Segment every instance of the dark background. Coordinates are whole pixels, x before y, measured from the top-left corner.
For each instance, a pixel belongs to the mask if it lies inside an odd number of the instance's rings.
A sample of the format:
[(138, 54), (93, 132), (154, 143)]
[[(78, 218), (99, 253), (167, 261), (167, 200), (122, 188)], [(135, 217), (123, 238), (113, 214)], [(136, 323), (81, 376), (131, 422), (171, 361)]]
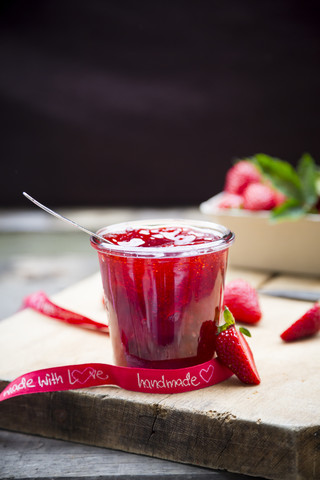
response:
[(319, 127), (320, 97), (320, 2), (290, 1), (117, 1), (90, 0), (38, 1), (1, 1), (0, 20), (0, 110), (1, 206), (23, 206), (27, 202), (20, 193), (24, 190), (48, 205), (93, 206), (164, 206), (197, 204), (217, 193), (223, 188), (225, 174), (233, 159), (262, 152), (283, 158), (294, 164), (303, 152), (308, 151), (320, 162)]

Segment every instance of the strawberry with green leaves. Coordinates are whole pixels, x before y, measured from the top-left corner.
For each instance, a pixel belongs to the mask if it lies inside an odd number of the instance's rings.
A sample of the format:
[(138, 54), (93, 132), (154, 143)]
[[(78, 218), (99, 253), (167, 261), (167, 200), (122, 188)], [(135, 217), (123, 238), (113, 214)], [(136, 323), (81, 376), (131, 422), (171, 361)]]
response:
[[(265, 210), (270, 211), (270, 219), (274, 221), (295, 220), (307, 214), (314, 213), (320, 213), (320, 168), (310, 154), (304, 153), (298, 161), (296, 168), (286, 161), (265, 154), (259, 153), (235, 163), (227, 172), (222, 200), (218, 203), (218, 208), (237, 208), (252, 211), (258, 211)], [(228, 195), (232, 195), (239, 197), (237, 201)]]
[(264, 183), (266, 182), (271, 185), (277, 191), (282, 192), (283, 198), (272, 210), (271, 219), (277, 221), (298, 219), (308, 213), (317, 213), (317, 204), (320, 199), (320, 168), (310, 154), (306, 153), (301, 156), (295, 169), (289, 162), (260, 153), (255, 155), (250, 159), (260, 173)]
[(316, 334), (320, 331), (320, 304), (317, 303), (311, 308), (301, 317), (289, 327), (280, 335), (284, 341), (289, 342), (312, 336)]
[(235, 321), (233, 316), (229, 309), (225, 306), (224, 315), (225, 324), (218, 327), (218, 332), (216, 342), (216, 349), (217, 355), (223, 365), (227, 366), (243, 383), (256, 385), (260, 383), (260, 377), (257, 370), (252, 352), (249, 345), (243, 335), (243, 334), (251, 336), (247, 329), (241, 328), (238, 331), (235, 325)]

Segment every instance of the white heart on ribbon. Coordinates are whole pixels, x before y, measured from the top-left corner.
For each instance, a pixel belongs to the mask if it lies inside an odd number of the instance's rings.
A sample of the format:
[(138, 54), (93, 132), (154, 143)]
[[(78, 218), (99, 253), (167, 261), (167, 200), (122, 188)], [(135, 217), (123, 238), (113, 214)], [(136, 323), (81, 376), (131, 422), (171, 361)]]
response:
[(199, 374), (203, 381), (205, 381), (207, 384), (211, 379), (212, 377), (214, 372), (214, 368), (213, 365), (208, 365), (210, 366), (206, 369), (202, 368)]

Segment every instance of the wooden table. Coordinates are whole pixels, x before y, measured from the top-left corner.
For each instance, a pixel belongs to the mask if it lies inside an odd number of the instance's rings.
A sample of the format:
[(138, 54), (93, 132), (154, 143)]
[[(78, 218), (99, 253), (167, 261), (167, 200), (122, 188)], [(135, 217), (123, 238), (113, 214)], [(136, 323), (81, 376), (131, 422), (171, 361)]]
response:
[[(97, 391), (97, 399), (105, 397), (115, 408), (113, 418), (120, 404), (124, 418), (129, 413), (135, 415), (140, 408), (140, 437), (135, 433), (130, 440), (130, 430), (124, 432), (129, 440), (125, 442), (120, 432), (111, 439), (106, 433), (103, 441), (95, 441), (87, 428), (85, 436), (80, 437), (72, 434), (71, 429), (61, 421), (58, 431), (43, 428), (48, 425), (48, 419), (38, 417), (44, 406), (50, 404), (50, 396), (37, 398), (41, 409), (24, 397), (14, 403), (4, 402), (1, 406), (0, 426), (5, 429), (0, 432), (0, 478), (153, 478), (195, 478), (234, 479), (251, 478), (231, 471), (269, 478), (314, 478), (320, 478), (319, 458), (310, 459), (318, 445), (319, 425), (319, 357), (316, 353), (318, 338), (303, 343), (306, 352), (314, 357), (308, 366), (311, 374), (292, 373), (292, 368), (283, 368), (287, 364), (299, 369), (301, 345), (282, 345), (278, 337), (281, 329), (309, 307), (310, 303), (260, 296), (264, 314), (263, 323), (253, 329), (253, 348), (262, 380), (261, 389), (240, 386), (234, 377), (208, 395), (203, 389), (195, 398), (195, 392), (155, 400), (152, 395), (136, 402), (138, 393), (116, 391), (109, 388), (108, 392)], [(14, 312), (25, 295), (41, 287), (61, 303), (73, 303), (80, 289), (95, 281), (97, 266), (95, 255), (88, 247), (88, 239), (82, 234), (71, 234), (48, 225), (37, 227), (41, 233), (22, 231), (18, 233), (7, 228), (2, 234), (1, 280), (2, 304), (6, 317)], [(20, 314), (0, 323), (0, 341), (15, 325), (11, 348), (3, 346), (0, 353), (0, 378), (10, 380), (17, 374), (17, 368), (22, 373), (38, 363), (41, 348), (35, 348), (31, 356), (26, 352), (21, 355), (26, 341)], [(320, 289), (320, 280), (267, 274), (263, 272), (237, 271), (229, 268), (227, 281), (235, 277), (247, 278), (254, 286)], [(228, 452), (228, 442), (219, 450), (222, 461), (218, 462), (212, 450), (212, 462), (199, 427), (200, 420), (204, 429), (218, 429), (223, 442), (229, 439), (232, 452)], [(64, 332), (63, 339), (79, 345), (84, 332), (75, 329), (69, 337), (63, 325), (44, 322), (32, 314), (32, 320), (44, 331)], [(156, 212), (112, 212), (108, 215), (124, 218), (154, 216)], [(270, 362), (265, 363), (258, 347), (267, 337)], [(198, 216), (196, 211), (178, 212), (157, 212), (158, 216)], [(234, 406), (234, 395), (246, 402), (251, 414), (246, 417), (243, 408)], [(262, 405), (286, 405), (286, 412), (277, 412), (277, 407), (270, 413), (263, 410)], [(305, 457), (314, 465), (313, 476), (309, 476), (302, 464)], [(197, 449), (191, 444), (186, 425), (190, 422), (193, 428)], [(150, 430), (163, 437), (159, 443), (155, 434), (145, 445), (143, 437)], [(105, 346), (95, 341), (89, 352), (105, 351)], [(252, 445), (240, 443), (252, 427)], [(282, 416), (283, 425), (273, 424), (271, 413)], [(258, 465), (251, 459), (257, 458), (253, 448), (263, 448)], [(197, 405), (196, 420), (189, 414), (196, 398)], [(287, 399), (275, 398), (275, 384), (281, 393)], [(109, 222), (98, 212), (97, 218), (100, 225)], [(11, 305), (9, 292), (14, 292), (17, 304)], [(296, 401), (298, 405), (296, 424), (292, 420)], [(310, 420), (310, 409), (318, 417), (313, 424)], [(306, 386), (309, 381), (312, 392), (306, 396)], [(63, 365), (70, 359), (67, 354), (60, 360)], [(289, 379), (291, 391), (287, 391), (284, 385)], [(308, 439), (301, 435), (303, 423)], [(274, 373), (274, 381), (270, 382), (270, 368)], [(110, 429), (116, 426), (110, 416)], [(128, 429), (134, 428), (128, 416)], [(33, 411), (38, 419), (29, 418)], [(27, 410), (29, 417), (21, 421)], [(234, 453), (234, 465), (229, 459)], [(227, 468), (229, 472), (212, 468)], [(141, 452), (145, 456), (127, 452)], [(48, 357), (45, 361), (50, 357), (50, 346), (47, 350)], [(137, 438), (141, 439), (141, 445), (137, 445)], [(84, 444), (73, 443), (69, 440), (80, 442)]]

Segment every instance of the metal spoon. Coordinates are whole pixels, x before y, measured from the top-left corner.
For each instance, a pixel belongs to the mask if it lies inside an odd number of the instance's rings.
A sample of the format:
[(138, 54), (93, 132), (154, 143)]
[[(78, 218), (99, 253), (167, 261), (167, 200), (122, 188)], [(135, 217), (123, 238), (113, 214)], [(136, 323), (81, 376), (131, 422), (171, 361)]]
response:
[(107, 240), (103, 237), (95, 233), (94, 233), (73, 221), (61, 215), (45, 206), (33, 198), (28, 194), (25, 192), (23, 192), (23, 195), (32, 202), (39, 207), (48, 213), (58, 218), (59, 219), (71, 224), (72, 225), (78, 228), (84, 232), (104, 243), (108, 243), (113, 245), (112, 242), (111, 242)]

